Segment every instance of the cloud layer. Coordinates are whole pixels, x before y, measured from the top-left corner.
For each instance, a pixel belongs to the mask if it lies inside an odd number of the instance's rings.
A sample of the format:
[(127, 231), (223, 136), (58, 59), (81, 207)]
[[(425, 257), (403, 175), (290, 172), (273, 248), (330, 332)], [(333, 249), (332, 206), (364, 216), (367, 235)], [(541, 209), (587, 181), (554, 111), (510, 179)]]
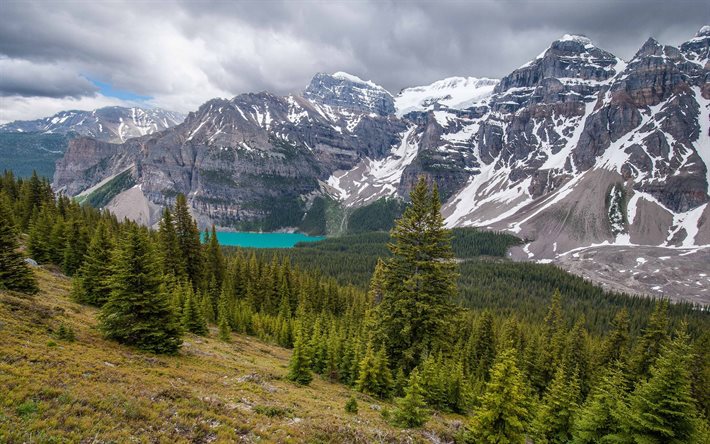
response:
[(184, 2), (180, 1), (42, 2), (6, 0), (0, 8), (0, 121), (41, 117), (63, 109), (121, 102), (101, 95), (89, 78), (112, 84), (116, 88), (153, 98), (149, 104), (187, 113), (212, 97), (230, 97), (243, 92), (267, 90), (280, 94), (301, 91), (315, 72), (347, 71), (380, 84), (395, 93), (404, 87), (423, 84), (454, 75), (501, 77), (536, 55), (563, 33), (580, 33), (591, 37), (598, 45), (628, 60), (650, 35), (665, 43), (678, 44), (690, 38), (702, 25), (710, 21), (710, 10), (705, 0), (600, 0), (536, 1), (530, 0), (422, 1), (216, 1)]

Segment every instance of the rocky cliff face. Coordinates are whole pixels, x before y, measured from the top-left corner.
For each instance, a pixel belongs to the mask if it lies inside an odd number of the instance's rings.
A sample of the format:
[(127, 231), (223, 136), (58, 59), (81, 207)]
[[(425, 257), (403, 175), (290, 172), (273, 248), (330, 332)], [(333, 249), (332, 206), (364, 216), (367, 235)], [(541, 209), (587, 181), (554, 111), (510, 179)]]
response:
[(317, 74), (302, 94), (281, 97), (266, 93), (240, 95), (230, 100), (213, 99), (170, 130), (134, 139), (114, 148), (91, 139), (73, 141), (55, 176), (55, 185), (74, 195), (130, 168), (145, 199), (157, 205), (170, 204), (178, 192), (186, 193), (201, 224), (272, 229), (298, 225), (315, 196), (329, 195), (347, 206), (365, 205), (381, 197), (396, 195), (406, 197), (411, 186), (422, 173), (438, 183), (446, 202), (443, 209), (449, 226), (478, 226), (511, 231), (533, 240), (522, 254), (531, 258), (552, 258), (589, 244), (650, 245), (681, 248), (710, 243), (709, 177), (710, 153), (710, 28), (705, 28), (677, 49), (650, 39), (628, 63), (599, 48), (587, 37), (567, 35), (554, 42), (537, 57), (501, 79), (449, 78), (427, 86), (406, 88), (396, 98), (380, 86), (345, 73)]
[(182, 122), (184, 115), (156, 108), (148, 109), (134, 107), (128, 108), (115, 106), (102, 108), (91, 111), (63, 111), (50, 117), (31, 121), (17, 121), (0, 125), (0, 132), (29, 132), (62, 134), (75, 133), (81, 136), (91, 137), (101, 141), (116, 143), (122, 143), (131, 138), (143, 136), (168, 129)]

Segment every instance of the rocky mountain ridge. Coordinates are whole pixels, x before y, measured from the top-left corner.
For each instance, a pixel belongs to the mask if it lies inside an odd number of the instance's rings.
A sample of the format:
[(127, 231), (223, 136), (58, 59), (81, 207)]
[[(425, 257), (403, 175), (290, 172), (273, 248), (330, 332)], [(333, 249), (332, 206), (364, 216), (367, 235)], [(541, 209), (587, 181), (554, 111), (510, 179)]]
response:
[(28, 133), (61, 134), (75, 133), (81, 136), (91, 137), (101, 141), (116, 143), (122, 143), (131, 138), (143, 136), (168, 129), (180, 123), (185, 118), (182, 114), (157, 108), (148, 108), (109, 106), (90, 111), (82, 111), (76, 110), (62, 111), (52, 116), (40, 119), (28, 121), (16, 121), (0, 125), (0, 132), (9, 133)]
[[(171, 130), (135, 139), (117, 147), (89, 139), (76, 140), (58, 164), (54, 186), (74, 196), (129, 169), (135, 178), (135, 189), (119, 191), (112, 204), (116, 211), (140, 201), (147, 209), (171, 203), (177, 192), (186, 193), (201, 224), (266, 230), (297, 226), (313, 215), (316, 201), (334, 199), (342, 207), (360, 207), (383, 197), (406, 197), (410, 187), (421, 173), (438, 183), (445, 202), (443, 210), (448, 226), (470, 226), (509, 231), (532, 240), (514, 256), (548, 262), (592, 245), (645, 246), (690, 250), (710, 244), (709, 174), (710, 152), (710, 28), (706, 27), (678, 48), (649, 39), (628, 63), (600, 48), (585, 36), (564, 35), (534, 59), (500, 79), (450, 78), (422, 87), (406, 88), (395, 96), (376, 84), (345, 73), (317, 74), (303, 93), (282, 97), (267, 93), (243, 94), (230, 100), (212, 99)], [(156, 222), (146, 213), (143, 222)]]

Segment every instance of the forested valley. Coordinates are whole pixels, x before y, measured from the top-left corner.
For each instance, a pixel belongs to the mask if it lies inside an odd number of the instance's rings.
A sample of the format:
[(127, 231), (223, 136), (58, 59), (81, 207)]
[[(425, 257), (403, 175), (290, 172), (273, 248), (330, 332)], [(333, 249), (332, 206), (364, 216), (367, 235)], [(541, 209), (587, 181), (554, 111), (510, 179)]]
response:
[[(379, 415), (389, 424), (402, 429), (422, 428), (448, 414), (460, 415), (462, 423), (447, 436), (455, 442), (488, 443), (701, 443), (710, 440), (710, 318), (707, 308), (606, 292), (551, 265), (513, 263), (505, 259), (507, 249), (522, 241), (510, 235), (444, 228), (437, 188), (421, 179), (411, 194), (411, 202), (389, 233), (361, 233), (285, 250), (260, 251), (219, 247), (214, 227), (202, 235), (191, 216), (185, 197), (178, 194), (174, 207), (166, 208), (156, 231), (53, 193), (48, 181), (36, 176), (19, 180), (7, 171), (0, 181), (0, 290), (29, 295), (39, 292), (34, 270), (23, 261), (26, 256), (71, 278), (71, 298), (78, 303), (99, 308), (98, 329), (109, 340), (155, 355), (179, 355), (186, 336), (211, 337), (228, 344), (239, 334), (292, 350), (286, 377), (294, 388), (308, 386), (317, 378), (350, 387), (352, 395), (342, 408), (356, 416), (368, 398), (386, 401)], [(71, 328), (65, 328), (62, 337), (72, 337)]]

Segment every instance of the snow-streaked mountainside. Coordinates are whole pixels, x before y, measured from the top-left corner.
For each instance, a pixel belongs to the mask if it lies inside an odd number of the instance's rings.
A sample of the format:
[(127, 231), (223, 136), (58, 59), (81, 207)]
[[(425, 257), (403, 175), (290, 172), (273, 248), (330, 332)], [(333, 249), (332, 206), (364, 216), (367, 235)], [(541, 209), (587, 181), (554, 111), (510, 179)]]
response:
[[(135, 187), (117, 195), (109, 206), (114, 210), (145, 208), (143, 222), (153, 224), (161, 206), (172, 203), (177, 192), (186, 193), (200, 224), (272, 229), (297, 226), (311, 215), (316, 200), (328, 196), (346, 207), (364, 206), (382, 197), (406, 196), (420, 174), (436, 182), (445, 201), (443, 211), (448, 226), (472, 226), (513, 232), (532, 241), (513, 253), (516, 258), (562, 263), (583, 256), (580, 249), (609, 247), (633, 253), (643, 246), (672, 252), (666, 255), (686, 258), (710, 247), (709, 171), (710, 157), (710, 28), (706, 27), (678, 48), (649, 39), (627, 62), (598, 47), (586, 36), (564, 35), (535, 57), (500, 80), (456, 76), (425, 86), (406, 88), (395, 96), (377, 84), (343, 72), (315, 75), (303, 93), (280, 97), (269, 93), (243, 94), (230, 100), (212, 99), (170, 130), (111, 146), (88, 138), (73, 140), (54, 177), (54, 187), (74, 195), (127, 170), (134, 176)], [(645, 272), (640, 266), (624, 289), (660, 294), (693, 293), (710, 301), (707, 282), (682, 288), (672, 282), (639, 283)]]
[(73, 132), (83, 136), (93, 137), (98, 140), (115, 143), (121, 143), (131, 138), (138, 137), (168, 129), (182, 122), (185, 116), (181, 114), (157, 108), (120, 107), (113, 106), (101, 108), (91, 111), (83, 111), (73, 110), (60, 112), (50, 117), (29, 121), (16, 121), (0, 125), (0, 132), (31, 132), (53, 134), (67, 134)]
[(499, 80), (469, 77), (452, 77), (437, 81), (429, 85), (406, 88), (401, 91), (395, 99), (396, 114), (401, 117), (412, 111), (427, 111), (443, 107), (454, 109), (466, 109), (490, 97)]

